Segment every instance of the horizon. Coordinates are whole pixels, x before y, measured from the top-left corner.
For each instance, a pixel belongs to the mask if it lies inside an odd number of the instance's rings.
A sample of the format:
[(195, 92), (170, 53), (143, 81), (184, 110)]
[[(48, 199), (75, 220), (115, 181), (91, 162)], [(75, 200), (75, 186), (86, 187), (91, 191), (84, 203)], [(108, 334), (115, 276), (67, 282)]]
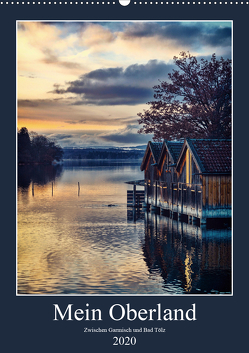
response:
[(71, 146), (61, 147), (64, 149), (144, 149), (148, 146), (145, 144), (137, 146), (128, 146), (130, 147), (124, 146), (107, 146), (103, 145), (97, 146)]

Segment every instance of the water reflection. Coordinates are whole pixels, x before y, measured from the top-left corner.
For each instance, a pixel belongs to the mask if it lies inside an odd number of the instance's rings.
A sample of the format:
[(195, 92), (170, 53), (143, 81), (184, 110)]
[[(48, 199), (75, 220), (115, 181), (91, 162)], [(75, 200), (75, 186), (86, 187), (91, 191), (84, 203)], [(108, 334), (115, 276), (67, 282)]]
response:
[[(200, 228), (177, 222), (162, 216), (143, 212), (142, 209), (127, 209), (127, 199), (126, 192), (130, 187), (125, 181), (143, 179), (138, 163), (106, 161), (99, 163), (81, 160), (80, 165), (76, 163), (56, 166), (19, 167), (18, 176), (18, 274), (18, 294), (149, 294), (226, 293), (230, 291), (231, 268), (231, 244), (230, 231), (205, 231)], [(54, 185), (53, 195), (51, 191), (51, 181)], [(31, 191), (33, 182), (35, 186), (34, 193)], [(78, 183), (80, 183), (80, 194), (78, 190)]]
[(19, 165), (18, 168), (18, 187), (19, 187), (24, 190), (28, 190), (29, 187), (32, 182), (36, 184), (41, 186), (46, 184), (57, 179), (61, 176), (63, 168), (61, 165), (33, 165), (35, 166), (27, 165)]
[(130, 207), (128, 208), (127, 209), (127, 222), (130, 223), (136, 223), (138, 221), (144, 220), (145, 214), (141, 209), (142, 208), (134, 208)]
[(201, 293), (231, 293), (231, 229), (208, 229), (189, 224), (176, 221), (170, 218), (151, 213), (145, 213), (145, 237), (143, 245), (144, 258), (150, 273), (156, 276), (160, 275), (163, 279), (163, 286), (167, 292), (182, 293), (200, 294)]

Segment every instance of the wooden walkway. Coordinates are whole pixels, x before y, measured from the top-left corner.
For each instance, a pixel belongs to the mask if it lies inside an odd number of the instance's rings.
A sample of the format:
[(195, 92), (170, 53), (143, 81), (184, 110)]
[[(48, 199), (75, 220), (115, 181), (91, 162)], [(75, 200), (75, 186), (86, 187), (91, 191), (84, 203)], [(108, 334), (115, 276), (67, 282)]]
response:
[(231, 195), (226, 192), (225, 201), (222, 199), (222, 203), (217, 199), (213, 199), (212, 202), (206, 203), (203, 193), (203, 186), (199, 184), (173, 183), (168, 184), (163, 182), (155, 182), (152, 184), (148, 183), (145, 183), (145, 203), (149, 206), (152, 211), (158, 211), (174, 216), (179, 219), (182, 217), (189, 217), (194, 220), (197, 219), (202, 223), (206, 223), (206, 219), (212, 218), (231, 218), (232, 213), (231, 206)]
[[(193, 224), (206, 224), (207, 219), (231, 219), (232, 214), (231, 203), (231, 195), (229, 191), (223, 193), (224, 195), (223, 199), (215, 198), (209, 198), (209, 202), (206, 202), (205, 193), (205, 188), (200, 184), (172, 183), (167, 183), (158, 181), (151, 183), (148, 181), (141, 181), (126, 182), (133, 185), (133, 190), (127, 190), (127, 207), (143, 208), (166, 216), (178, 220), (183, 220)], [(137, 185), (143, 186), (144, 184), (145, 190), (136, 190)]]

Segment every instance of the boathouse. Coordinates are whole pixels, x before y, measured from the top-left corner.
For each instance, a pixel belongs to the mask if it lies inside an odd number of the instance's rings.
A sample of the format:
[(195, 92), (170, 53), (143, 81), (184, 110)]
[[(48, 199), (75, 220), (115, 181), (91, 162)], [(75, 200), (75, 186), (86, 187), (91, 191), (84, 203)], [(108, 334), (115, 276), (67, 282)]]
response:
[(162, 143), (148, 143), (141, 166), (141, 170), (144, 171), (145, 183), (145, 203), (153, 210), (161, 211), (161, 213), (166, 212), (170, 215), (174, 215), (180, 219), (182, 216), (195, 220), (200, 220), (201, 223), (206, 223), (207, 219), (222, 218), (231, 218), (231, 139), (187, 139), (183, 142), (177, 142), (165, 141)]
[(144, 172), (145, 182), (145, 196), (147, 204), (152, 205), (152, 207), (157, 207), (163, 200), (167, 200), (167, 203), (171, 203), (171, 184), (177, 181), (177, 176), (175, 168), (178, 158), (183, 142), (173, 142), (165, 140), (163, 143), (149, 142), (140, 168)]
[[(128, 181), (127, 184), (133, 185), (133, 190), (127, 190), (127, 206), (136, 207), (140, 207), (144, 204), (149, 204), (144, 198), (146, 192), (148, 196), (148, 194), (153, 191), (150, 185), (153, 185), (153, 181), (157, 182), (159, 176), (159, 172), (157, 166), (157, 162), (159, 158), (162, 149), (163, 143), (153, 143), (149, 141), (146, 148), (142, 164), (146, 165), (145, 174), (145, 180)], [(145, 190), (141, 191), (136, 189), (137, 184), (139, 186), (144, 186)]]

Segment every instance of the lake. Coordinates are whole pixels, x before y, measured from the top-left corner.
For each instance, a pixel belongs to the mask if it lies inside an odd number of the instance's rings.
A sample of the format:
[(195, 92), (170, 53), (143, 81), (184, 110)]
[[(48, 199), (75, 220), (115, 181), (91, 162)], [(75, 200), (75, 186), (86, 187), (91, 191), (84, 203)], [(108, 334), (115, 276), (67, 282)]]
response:
[(132, 190), (132, 185), (125, 184), (126, 181), (143, 179), (143, 174), (140, 170), (141, 161), (131, 160), (66, 160), (63, 165), (51, 166), (18, 166), (17, 229), (17, 294), (61, 295), (88, 294), (147, 294), (159, 295), (166, 294), (174, 295), (195, 294), (231, 294), (231, 229), (208, 229), (176, 221), (169, 218), (140, 210), (127, 209), (127, 190)]

